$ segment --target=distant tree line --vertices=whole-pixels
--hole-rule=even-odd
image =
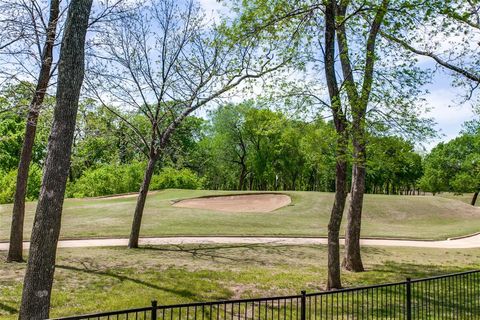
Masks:
[[[236,190],[297,190],[331,192],[335,191],[335,153],[336,133],[332,122],[319,117],[307,120],[289,116],[287,112],[260,106],[251,100],[236,104],[225,104],[209,112],[208,120],[190,115],[172,136],[172,143],[156,166],[150,190],[169,188]],[[368,134],[366,186],[366,193],[393,194],[418,194],[419,190],[436,193],[444,191],[459,192],[478,192],[480,146],[478,129],[471,123],[461,136],[447,143],[441,143],[424,156],[419,153],[412,142],[398,136],[380,134],[376,131]],[[70,170],[66,193],[68,197],[97,196],[137,191],[142,181],[145,164],[144,157],[129,127],[113,113],[93,100],[88,99],[80,102],[74,139]],[[0,114],[1,149],[0,154],[0,202],[8,203],[13,201],[16,174],[25,123],[24,118],[26,110],[20,107],[28,95],[29,83],[22,83],[1,93],[0,100],[2,104],[16,104],[20,106]],[[46,104],[38,125],[28,186],[27,199],[34,200],[39,196],[42,168],[47,145],[48,127],[52,117],[53,98],[49,97],[51,104]],[[148,124],[142,114],[123,112],[122,116],[142,130],[147,130]],[[351,158],[347,170],[351,173]]]
[[[465,128],[460,136],[448,142],[438,144],[425,158],[424,163],[424,173],[418,184],[421,189],[427,191],[432,192],[433,194],[444,191],[448,191],[456,193],[462,193],[466,192],[473,193],[471,201],[471,205],[475,205],[477,200],[480,189],[480,122],[475,120],[466,123]]]

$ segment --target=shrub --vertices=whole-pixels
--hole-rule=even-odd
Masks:
[[[67,197],[91,197],[124,193],[138,191],[143,178],[143,174],[145,169],[145,164],[140,162],[134,162],[134,163],[122,165],[111,164],[107,165],[103,165],[99,167],[86,170],[80,178],[67,186]]]
[[[9,203],[13,202],[13,200],[15,189],[16,171],[18,170],[12,170],[7,173],[3,172],[1,173],[0,182],[0,203]]]
[[[4,172],[0,172],[0,203],[12,203],[14,199],[15,188],[17,175],[17,170],[15,169],[6,173]],[[35,164],[30,165],[29,177],[27,187],[27,191],[26,200],[34,200],[38,198],[40,190],[41,184],[42,174],[42,170],[39,165]]]
[[[162,170],[159,174],[153,176],[150,188],[150,190],[155,190],[171,188],[182,189],[200,189],[203,187],[204,183],[203,179],[198,177],[194,172],[186,168],[178,170],[173,168],[167,167]]]

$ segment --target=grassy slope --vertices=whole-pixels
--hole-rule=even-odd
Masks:
[[[59,249],[52,301],[52,317],[146,306],[155,298],[162,304],[197,301],[295,294],[304,288],[311,292],[324,290],[326,275],[326,246],[210,245],[196,246],[177,246],[155,247],[134,250],[119,248],[101,248]],[[364,247],[363,258],[368,272],[362,273],[343,272],[344,285],[351,286],[399,281],[408,276],[415,278],[480,268],[480,249],[456,250]],[[25,264],[6,264],[4,251],[0,257],[0,319],[15,319],[21,295],[21,286]]]
[[[445,192],[447,193],[441,193],[436,196],[447,198],[449,199],[453,199],[461,201],[467,204],[470,204],[473,197],[473,193],[466,193],[457,195],[453,193]],[[476,202],[475,206],[478,207],[480,207],[480,200],[479,198]]]
[[[166,190],[149,196],[147,203],[141,232],[142,236],[187,235],[276,235],[325,236],[333,197],[331,193],[301,192],[287,192],[292,198],[291,205],[270,213],[226,213],[197,209],[176,208],[171,206],[171,200],[213,194],[226,194],[231,192],[192,190]],[[439,239],[473,233],[480,230],[480,210],[458,201],[440,197],[424,196],[402,196],[366,195],[362,230],[363,236],[380,237],[393,237]],[[136,197],[132,196],[123,198],[71,199],[66,200],[62,224],[62,237],[128,237]],[[11,205],[1,205],[0,210],[0,239],[4,240],[8,239],[11,214]],[[27,239],[31,228],[35,203],[28,203],[27,208],[26,225],[25,230]]]

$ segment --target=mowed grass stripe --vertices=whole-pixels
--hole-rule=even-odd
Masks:
[[[291,205],[266,213],[231,213],[200,209],[178,208],[171,205],[174,200],[211,195],[232,194],[241,192],[194,190],[165,190],[149,194],[146,206],[141,233],[142,236],[203,235],[302,236],[326,236],[328,223],[333,197],[333,193],[305,192],[283,192],[292,198]],[[367,237],[378,237],[424,239],[442,239],[474,233],[480,231],[480,210],[461,201],[435,196],[412,196],[366,195],[362,225],[362,236]],[[61,238],[120,237],[128,237],[136,199],[135,194],[123,197],[72,199],[65,200]],[[12,205],[0,205],[0,240],[8,240]],[[35,202],[27,204],[25,228],[25,237],[29,238],[35,207]]]

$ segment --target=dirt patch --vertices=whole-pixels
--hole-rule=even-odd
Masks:
[[[292,199],[288,195],[280,194],[246,194],[244,195],[233,195],[209,197],[195,198],[182,200],[174,203],[173,206],[177,207],[188,208],[208,209],[217,211],[228,212],[270,212],[290,204]]]

